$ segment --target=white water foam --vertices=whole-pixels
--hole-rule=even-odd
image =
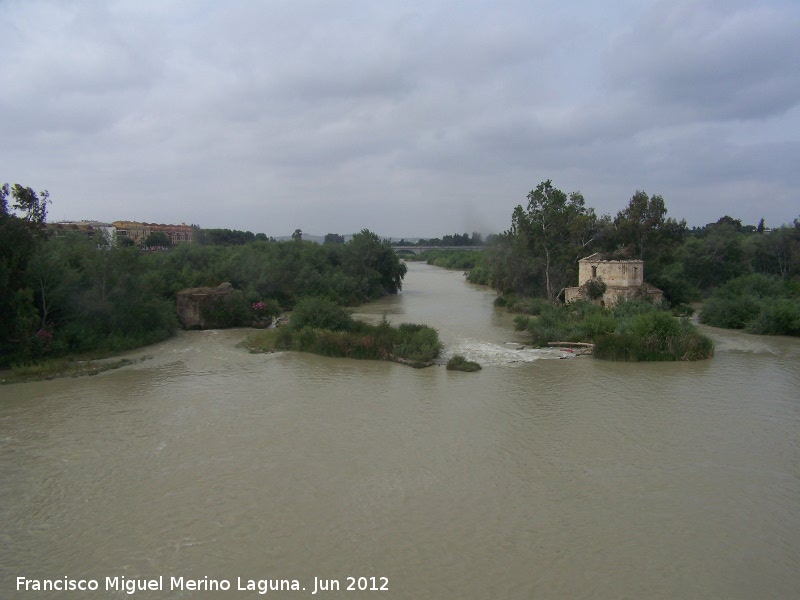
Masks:
[[[558,348],[538,348],[528,347],[516,342],[498,343],[492,343],[469,338],[465,338],[455,342],[452,346],[446,349],[444,358],[448,359],[455,355],[460,355],[471,361],[477,362],[483,366],[490,365],[498,366],[519,363],[528,363],[544,359],[552,359],[571,358],[575,355]]]

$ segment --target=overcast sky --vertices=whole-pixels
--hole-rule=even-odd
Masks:
[[[539,182],[548,179],[565,192],[580,191],[598,214],[617,214],[637,190],[664,196],[670,216],[699,226],[727,214],[753,225],[763,216],[769,227],[793,221],[800,213],[800,1],[518,0],[290,0],[78,1],[0,0],[0,180],[51,191],[50,219],[133,220],[243,229],[280,236],[299,228],[308,234],[351,233],[367,227],[382,236],[438,236],[458,232],[499,232],[509,227],[512,211]]]

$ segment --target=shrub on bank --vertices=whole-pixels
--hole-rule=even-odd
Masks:
[[[552,305],[546,300],[541,298],[521,297],[512,293],[499,295],[494,301],[494,305],[500,307],[505,307],[508,312],[529,315],[539,315],[543,309]]]
[[[594,356],[601,359],[616,361],[675,361],[700,360],[712,357],[714,350],[713,343],[708,337],[703,335],[685,319],[664,329],[657,323],[649,324],[637,333],[634,329],[629,331],[603,334],[594,338]]]
[[[760,274],[752,274],[730,280],[723,286],[714,292],[704,304],[700,316],[701,322],[712,326],[737,329],[745,329],[752,333],[775,335],[800,335],[800,291],[796,282],[785,281],[778,277]]]
[[[759,314],[748,326],[748,331],[758,334],[775,335],[785,335],[800,336],[800,299],[779,298],[762,303]]]
[[[548,305],[543,307],[538,317],[519,316],[515,320],[516,329],[530,333],[534,344],[543,346],[550,342],[590,342],[595,344],[593,356],[608,360],[641,361],[698,360],[713,356],[713,342],[701,333],[686,319],[677,319],[657,306],[643,300],[630,300],[619,303],[611,309],[581,301],[567,305]]]
[[[346,331],[352,328],[354,321],[351,314],[348,310],[329,300],[317,297],[311,297],[300,300],[295,306],[291,314],[291,328],[298,331],[304,328],[325,329],[336,331]]]

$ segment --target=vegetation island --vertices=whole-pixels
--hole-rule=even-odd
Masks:
[[[0,190],[0,369],[56,363],[55,371],[96,372],[97,367],[88,360],[164,340],[183,327],[260,327],[245,343],[251,351],[302,350],[333,356],[394,360],[415,366],[430,364],[442,349],[435,330],[425,325],[369,325],[353,319],[345,308],[400,291],[406,268],[392,244],[366,229],[350,237],[329,233],[320,244],[306,241],[298,228],[289,240],[277,240],[249,232],[119,221],[112,237],[103,227],[46,223],[49,193],[6,183]],[[414,245],[437,248],[405,258],[465,271],[470,282],[492,286],[498,293],[496,304],[517,313],[516,328],[529,333],[533,343],[580,342],[594,344],[594,356],[616,360],[691,360],[712,356],[713,345],[688,318],[701,301],[700,323],[767,334],[800,335],[800,221],[769,230],[763,222],[751,227],[727,216],[701,228],[688,228],[685,222],[668,218],[663,198],[638,191],[615,217],[596,215],[579,193],[565,194],[546,180],[529,193],[527,206],[514,209],[509,231],[483,239],[479,233],[447,236],[441,239],[394,242],[396,248]],[[263,330],[285,311],[291,311],[289,325]],[[178,317],[181,296],[194,321]],[[458,359],[451,368],[475,369]]]

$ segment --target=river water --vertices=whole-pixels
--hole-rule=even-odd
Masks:
[[[236,591],[250,580],[296,579],[304,591],[267,592],[267,597],[312,597],[316,578],[341,591],[318,593],[333,597],[440,598],[787,598],[800,597],[800,341],[708,329],[718,348],[714,359],[698,363],[618,364],[582,357],[559,361],[562,352],[525,349],[509,315],[492,306],[493,292],[467,283],[459,273],[411,263],[402,294],[359,308],[360,318],[426,323],[438,328],[448,355],[458,352],[485,365],[479,373],[447,372],[442,365],[419,370],[392,363],[332,359],[293,353],[250,355],[235,345],[248,333],[242,330],[188,332],[132,355],[145,358],[129,367],[95,376],[0,387],[0,598],[81,598],[130,597],[122,588],[108,592],[106,578],[162,579],[160,590],[134,592],[144,598],[255,598],[259,591]],[[18,591],[17,578],[97,580],[97,592]],[[171,590],[171,577],[215,582],[229,581],[230,591]],[[345,591],[350,577],[376,578],[362,581],[390,591]]]

